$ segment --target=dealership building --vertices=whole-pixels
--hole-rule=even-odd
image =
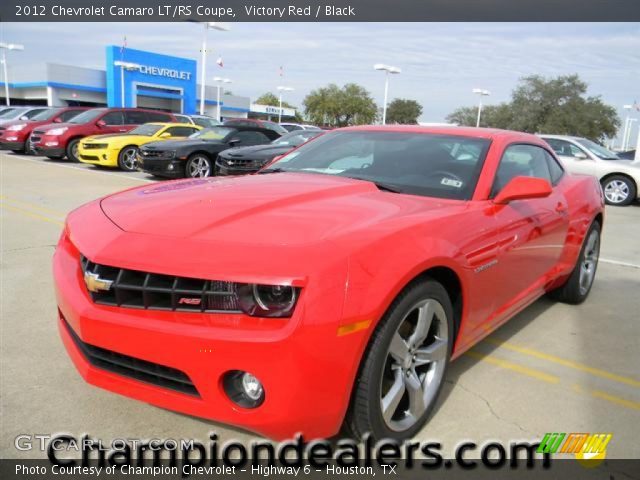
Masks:
[[[29,66],[8,67],[11,105],[88,106],[101,106],[118,107],[123,106],[157,109],[179,113],[193,114],[198,113],[200,100],[200,85],[197,81],[197,64],[195,60],[127,48],[123,50],[117,46],[107,46],[105,70],[51,63],[46,63]],[[278,116],[279,108],[252,104],[250,98],[246,97],[221,93],[219,106],[217,100],[217,86],[208,84],[205,88],[205,114],[215,117],[219,107],[222,119]],[[282,118],[291,118],[296,114],[294,109],[282,108]],[[1,101],[5,103],[4,77],[0,90]]]

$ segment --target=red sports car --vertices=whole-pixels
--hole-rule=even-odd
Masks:
[[[368,126],[335,130],[309,142],[251,176],[187,180],[139,187],[95,201],[70,213],[54,257],[60,333],[74,364],[88,383],[159,406],[235,425],[281,440],[301,431],[307,439],[333,436],[344,422],[357,437],[369,431],[376,437],[409,438],[422,428],[435,404],[450,362],[546,292],[567,303],[583,302],[591,289],[597,266],[604,206],[600,185],[593,177],[568,175],[544,141],[529,134],[487,129]]]

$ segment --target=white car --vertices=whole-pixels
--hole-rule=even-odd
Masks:
[[[223,122],[220,122],[214,118],[204,115],[190,114],[192,115],[180,114],[174,114],[174,117],[181,123],[191,124],[200,126],[204,128],[208,128],[216,126],[220,126]]]
[[[319,127],[311,125],[306,124],[290,123],[280,123],[279,125],[283,127],[288,131],[291,132],[297,130],[321,130]]]
[[[572,173],[585,174],[596,176],[601,182],[607,204],[621,206],[628,205],[640,196],[640,162],[620,159],[616,154],[588,139],[579,137],[556,135],[542,135],[538,135],[545,140],[555,152],[567,170]]]

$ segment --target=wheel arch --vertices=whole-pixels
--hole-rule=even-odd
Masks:
[[[612,172],[614,173],[609,173],[600,178],[600,182],[602,186],[603,185],[605,181],[614,176],[620,176],[624,177],[632,182],[636,189],[636,193],[638,190],[638,185],[634,178],[630,175],[626,173],[622,172]]]

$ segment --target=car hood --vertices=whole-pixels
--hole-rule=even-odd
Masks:
[[[212,144],[217,145],[222,145],[222,142],[208,140],[208,141],[196,139],[185,139],[181,140],[167,140],[161,141],[157,140],[146,144],[143,149],[152,150],[176,150],[182,148],[187,148],[194,147],[200,145],[208,145]]]
[[[232,243],[236,245],[275,246],[314,244],[365,230],[364,240],[372,240],[378,234],[403,228],[398,223],[424,223],[426,218],[451,214],[452,210],[466,208],[466,202],[438,199],[380,191],[373,183],[328,175],[293,173],[275,173],[246,176],[187,180],[140,187],[104,198],[100,204],[105,215],[124,231],[155,236],[186,238],[196,241],[208,241],[218,245]]]
[[[267,158],[283,154],[294,148],[294,147],[287,145],[272,145],[268,144],[266,145],[259,145],[227,149],[220,154],[226,158]]]
[[[151,137],[142,136],[134,134],[118,133],[114,133],[112,134],[106,134],[94,135],[87,137],[83,139],[84,142],[96,140],[107,140],[112,139],[129,138],[127,139],[136,138],[149,138]]]

